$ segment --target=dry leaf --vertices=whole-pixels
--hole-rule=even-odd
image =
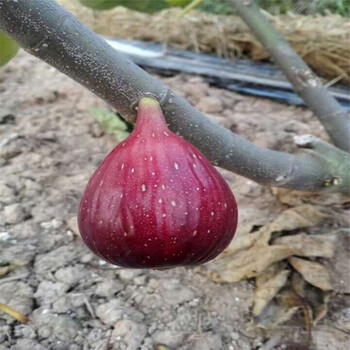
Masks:
[[[331,278],[331,283],[335,291],[339,293],[346,294],[350,294],[350,265],[349,261],[350,257],[350,233],[349,229],[344,228],[339,230],[335,233],[336,237],[336,249],[333,259],[323,262],[329,271],[332,271]]]
[[[253,314],[256,316],[260,314],[266,306],[275,296],[278,292],[285,284],[289,275],[290,271],[285,269],[284,270],[282,265],[277,263],[269,267],[265,272],[260,275],[256,277],[256,286],[254,298],[254,303]]]
[[[328,304],[330,297],[330,295],[328,294],[326,295],[325,295],[323,299],[323,303],[322,303],[318,305],[313,308],[313,324],[315,325],[321,320],[325,317],[328,311]]]
[[[231,243],[224,252],[224,254],[228,254],[233,255],[240,251],[251,247],[254,243],[260,239],[262,235],[262,231],[258,231],[254,233],[250,233],[254,226],[255,226],[254,223],[245,223],[247,224],[240,225],[238,228],[234,238]]]
[[[296,255],[307,257],[321,257],[330,258],[334,255],[335,247],[334,243],[336,236],[314,235],[298,234],[294,235],[284,236],[276,239],[273,243],[274,244],[287,246],[296,250],[297,251]]]
[[[23,323],[27,323],[28,322],[28,318],[23,314],[15,310],[11,307],[7,305],[3,304],[0,303],[0,311],[2,311],[6,313],[14,318],[19,321]]]
[[[318,209],[311,205],[301,205],[303,206],[294,207],[286,210],[275,220],[269,225],[274,227],[271,228],[272,231],[293,230],[301,228],[311,227],[316,225],[326,218],[327,216],[319,211]]]
[[[324,291],[329,291],[333,289],[330,282],[330,277],[327,269],[319,263],[306,260],[294,257],[293,257],[288,260],[291,265],[299,272],[306,281],[318,288]]]
[[[209,277],[216,282],[225,282],[232,283],[237,282],[243,279],[257,276],[272,264],[279,261],[290,257],[297,252],[293,247],[289,247],[282,245],[268,245],[272,232],[282,231],[314,226],[324,219],[325,215],[311,205],[304,205],[294,208],[287,209],[283,212],[272,222],[260,228],[258,232],[248,233],[253,228],[252,224],[246,224],[239,235],[236,237],[217,263],[213,268],[214,272],[209,272]]]
[[[254,223],[247,223],[238,228],[236,235],[229,247],[225,250],[225,254],[229,254],[233,255],[242,250],[251,247],[256,241],[268,243],[272,232],[285,231],[314,226],[326,217],[326,216],[317,209],[310,205],[304,205],[302,206],[288,209],[283,212],[273,221],[262,227],[256,233],[250,233],[253,227],[255,226]]]
[[[250,247],[257,241],[263,241],[267,243],[270,238],[270,234],[273,232],[293,230],[301,228],[310,227],[314,226],[324,219],[326,215],[322,213],[317,209],[310,205],[304,205],[297,207],[288,209],[282,212],[276,219],[264,226],[254,233],[250,233],[255,224],[253,223],[247,223],[238,228],[235,238],[227,249],[227,252],[234,254],[239,251]]]
[[[273,303],[269,303],[262,313],[257,317],[255,321],[256,321],[257,327],[267,329],[272,329],[286,322],[292,318],[300,308],[300,306],[287,307]]]
[[[269,246],[258,242],[253,246],[250,249],[242,251],[233,256],[229,262],[225,264],[221,270],[220,268],[220,273],[213,276],[216,282],[227,282],[232,283],[237,282],[243,279],[257,276],[272,264],[291,256],[294,254],[294,250],[284,246]]]
[[[297,206],[303,205],[307,203],[326,205],[324,206],[340,203],[344,203],[345,197],[338,193],[315,193],[299,191],[289,189],[277,188],[273,188],[272,192],[276,197],[276,199],[280,202],[294,207]]]
[[[306,282],[300,274],[295,271],[292,276],[291,281],[292,288],[300,297],[302,301],[305,306],[312,309],[312,320],[314,325],[323,318],[326,314],[328,310],[328,304],[330,296],[329,293],[326,293],[319,289]]]

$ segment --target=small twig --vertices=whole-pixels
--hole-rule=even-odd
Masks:
[[[27,323],[28,321],[28,320],[27,316],[17,311],[11,307],[7,305],[3,304],[0,303],[0,311],[1,311],[9,315],[19,321],[23,323]]]
[[[200,5],[203,1],[204,0],[194,0],[186,6],[176,17],[178,19],[182,18],[183,17],[189,12]]]
[[[15,276],[12,276],[7,278],[3,278],[0,280],[0,284],[5,283],[16,280],[24,278],[28,276],[28,273],[19,275]]]
[[[305,327],[307,334],[307,339],[308,345],[310,344],[311,340],[311,331],[312,327],[310,314],[308,305],[305,302],[303,297],[299,295],[295,288],[292,286],[291,285],[291,289],[297,298],[303,311],[304,315]]]
[[[350,152],[350,120],[345,109],[343,109],[333,96],[330,95],[326,88],[303,60],[293,49],[287,41],[280,35],[266,19],[256,4],[254,0],[229,0],[239,15],[245,22],[279,66],[293,86],[295,91],[315,113],[336,146],[343,150]]]
[[[347,76],[346,75],[343,71],[343,73],[329,81],[323,85],[325,88],[329,88],[330,87],[339,81],[343,78]]]
[[[86,305],[87,309],[92,317],[92,318],[96,318],[96,315],[93,308],[86,295],[84,294],[83,293],[84,304]]]

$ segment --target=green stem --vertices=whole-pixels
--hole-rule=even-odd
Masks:
[[[328,92],[319,79],[289,44],[270,24],[261,12],[259,8],[253,0],[229,0],[239,15],[245,22],[279,66],[293,86],[295,91],[314,112],[330,137],[334,144],[341,149],[350,152],[350,120],[347,113],[334,98]]]
[[[192,10],[200,5],[203,1],[204,0],[194,0],[186,6],[177,16],[176,18],[179,19],[183,17]]]

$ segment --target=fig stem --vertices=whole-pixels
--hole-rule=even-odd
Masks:
[[[133,121],[135,117],[134,102],[149,94],[159,97],[161,107],[169,127],[174,132],[179,134],[198,148],[213,164],[234,172],[266,186],[282,187],[308,191],[327,191],[348,194],[350,190],[349,176],[339,165],[344,162],[344,152],[339,149],[334,150],[332,158],[316,157],[305,151],[298,154],[290,154],[262,148],[253,144],[246,139],[215,123],[189,104],[186,100],[174,94],[170,89],[119,53],[53,0],[22,0],[14,1],[0,0],[0,28],[16,41],[29,53],[41,59],[78,82],[106,101],[123,115],[126,120]],[[325,179],[338,179],[330,182],[325,187]],[[350,164],[349,155],[346,162]]]
[[[144,97],[140,99],[138,106],[141,107],[156,108],[160,108],[159,102],[156,100],[152,98],[148,97]]]

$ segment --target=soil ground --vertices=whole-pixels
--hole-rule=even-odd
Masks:
[[[81,194],[92,172],[117,142],[112,136],[105,135],[89,112],[91,107],[108,108],[106,104],[84,88],[54,69],[21,51],[16,58],[0,71],[1,113],[0,137],[1,141],[0,220],[0,266],[14,265],[18,266],[0,280],[0,301],[29,316],[29,323],[22,324],[1,312],[0,317],[0,349],[22,350],[63,349],[76,350],[80,349],[105,350],[109,349],[150,350],[162,343],[165,347],[157,349],[202,350],[235,350],[268,349],[268,337],[260,334],[249,338],[245,330],[251,316],[254,288],[254,281],[248,280],[233,284],[216,284],[207,277],[207,270],[213,262],[194,268],[181,268],[165,271],[130,270],[113,267],[96,258],[82,243],[76,228],[76,213]],[[310,111],[248,96],[243,96],[208,86],[201,78],[180,75],[160,79],[216,121],[261,146],[283,151],[295,151],[293,136],[309,133],[326,138],[322,128]],[[286,206],[277,201],[271,190],[224,170],[220,170],[235,194],[240,210],[240,223],[274,219]],[[350,309],[348,297],[349,285],[331,294],[328,314],[312,331],[312,346],[318,350],[348,349]],[[325,225],[313,229],[317,232],[335,233],[344,222],[334,215]],[[302,329],[286,325],[287,340],[293,340]],[[349,246],[338,241],[345,251],[338,264],[349,265]],[[345,209],[336,203],[333,208],[340,216],[346,215]]]

